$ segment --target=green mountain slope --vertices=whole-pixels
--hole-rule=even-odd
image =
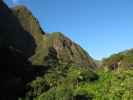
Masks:
[[[93,68],[97,67],[96,66],[91,57],[78,45],[72,41],[68,38],[62,35],[64,34],[57,32],[45,35],[45,34],[42,30],[37,20],[27,8],[23,6],[17,6],[11,9],[13,10],[13,11],[16,16],[20,21],[20,22],[23,27],[27,32],[31,33],[35,40],[37,45],[36,52],[34,56],[33,54],[32,60],[33,64],[39,64],[37,65],[45,64],[45,60],[44,62],[45,57],[47,57],[49,52],[49,48],[54,48],[57,54],[57,57],[60,63],[67,63],[65,64],[72,63],[81,66],[89,67]]]
[[[43,66],[34,66],[30,64],[32,63],[28,60],[35,52],[36,44],[34,39],[32,35],[29,32],[25,31],[18,19],[14,14],[11,9],[9,9],[7,5],[1,0],[0,1],[0,80],[1,78],[0,87],[0,100],[18,100],[18,97],[23,96],[24,96],[26,91],[27,91],[26,86],[26,84],[42,74],[47,70],[42,67]]]
[[[69,83],[73,83],[73,85],[79,80],[80,82],[84,81],[88,81],[88,82],[96,80],[98,77],[92,69],[96,67],[91,57],[79,46],[66,37],[59,33],[45,34],[40,27],[38,22],[33,16],[28,9],[22,6],[18,6],[14,8],[10,9],[7,5],[5,5],[3,1],[0,1],[1,12],[0,15],[0,64],[1,68],[0,73],[1,80],[0,87],[0,93],[1,91],[0,98],[2,100],[18,100],[19,97],[23,98],[27,98],[29,100],[36,98],[46,92],[50,91],[54,88],[59,86],[65,82],[69,81]],[[70,58],[70,60],[67,59]]]
[[[127,50],[113,55],[108,58],[104,59],[102,63],[99,61],[95,61],[77,44],[59,32],[55,32],[47,34],[43,32],[37,20],[27,8],[23,6],[17,6],[11,9],[0,0],[0,51],[0,76],[1,80],[0,85],[0,100],[132,100],[133,88],[133,71],[132,67],[133,63],[133,49]],[[106,70],[106,68],[110,69],[112,70]],[[100,65],[102,67],[96,67]]]
[[[36,46],[35,40],[34,39],[32,35],[23,29],[23,28],[17,17],[15,17],[15,16],[11,10],[1,1],[0,2],[1,7],[0,20],[0,32],[1,32],[0,36],[1,34],[0,39],[0,46],[11,46],[17,49],[18,49],[26,55],[24,56],[28,56],[28,57],[34,54]]]
[[[30,59],[34,60],[33,61],[33,64],[36,64],[41,65],[43,61],[43,57],[41,56],[45,53],[44,51],[44,47],[43,49],[44,44],[45,32],[42,30],[38,21],[32,14],[25,6],[19,5],[20,6],[13,7],[12,10],[14,14],[19,20],[19,21],[24,29],[24,30],[28,32],[32,35],[34,39],[36,44],[35,53]],[[38,55],[40,58],[37,58]],[[34,63],[34,62],[38,62],[39,63]]]
[[[128,49],[130,50],[126,50],[122,52],[115,54],[114,54],[109,57],[104,59],[103,62],[103,66],[107,66],[111,68],[112,67],[116,67],[116,68],[120,67],[125,68],[132,68],[133,66],[133,49]]]
[[[41,42],[39,42],[43,39],[43,35],[45,34],[41,28],[39,22],[38,21],[32,14],[25,6],[19,5],[20,6],[16,6],[12,8],[12,10],[14,14],[18,19],[25,31],[30,32],[28,33],[32,33],[31,34],[34,38],[36,42],[37,46],[39,46]]]
[[[44,50],[43,54],[38,56],[39,57],[43,56],[42,58],[44,59],[46,56],[47,58],[47,56],[49,52],[49,48],[54,48],[54,49],[57,54],[56,56],[57,56],[59,62],[64,64],[68,64],[71,63],[76,65],[79,66],[94,68],[96,68],[96,67],[95,63],[94,63],[92,58],[78,45],[72,41],[68,38],[63,35],[62,33],[58,32],[53,32],[55,33],[51,33],[46,36],[48,37],[45,37],[43,49]],[[43,64],[46,62],[44,60]]]

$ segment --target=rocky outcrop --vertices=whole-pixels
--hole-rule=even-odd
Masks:
[[[28,91],[27,84],[33,80],[34,80],[39,76],[45,75],[45,74],[49,68],[49,66],[52,67],[56,67],[55,63],[67,64],[71,63],[78,66],[81,66],[89,68],[95,68],[96,66],[92,59],[80,46],[73,42],[62,34],[60,33],[55,33],[46,35],[42,30],[38,22],[28,9],[22,6],[18,6],[14,8],[10,9],[7,5],[6,6],[2,0],[0,0],[0,68],[1,66],[0,75],[1,80],[0,85],[0,92],[3,94],[0,94],[0,100],[18,100],[18,96],[19,97],[25,96],[25,93]],[[41,87],[40,85],[39,88]]]
[[[60,32],[56,32],[48,34],[45,34],[42,30],[40,26],[38,21],[37,20],[27,8],[23,6],[17,6],[11,9],[13,10],[13,11],[16,16],[20,21],[20,22],[23,27],[27,32],[31,33],[35,40],[37,45],[36,52],[36,53],[32,58],[33,65],[34,64],[39,64],[37,65],[44,64],[42,65],[46,64],[45,60],[48,56],[49,51],[50,49],[48,48],[54,48],[57,53],[57,57],[60,63],[66,64],[71,63],[72,63],[78,66],[81,66],[95,68],[96,66],[91,57],[78,45],[65,36],[61,33]]]
[[[45,43],[44,44],[48,46],[46,48],[52,47],[56,50],[57,54],[57,58],[58,58],[60,63],[65,63],[63,64],[67,63],[65,64],[71,63],[77,66],[88,67],[92,68],[96,68],[96,65],[93,60],[87,53],[84,49],[83,49],[77,44],[72,41],[61,33],[59,32],[56,32],[52,33],[47,36],[47,40],[49,44],[48,45],[47,44],[47,42]]]

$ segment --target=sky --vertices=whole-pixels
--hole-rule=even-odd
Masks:
[[[61,32],[77,43],[86,50],[89,54],[91,56],[96,59],[100,59],[104,57],[107,57],[112,54],[115,53],[128,49],[133,48],[133,0],[5,0],[6,2],[9,6],[13,6],[18,4],[22,4],[26,6],[31,10],[33,14],[39,21],[41,26],[45,32]]]

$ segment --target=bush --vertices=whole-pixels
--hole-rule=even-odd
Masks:
[[[39,100],[71,100],[72,98],[72,93],[73,93],[71,89],[67,87],[68,88],[62,87],[56,87],[58,88],[54,88],[50,89],[47,93],[45,93],[39,97]]]
[[[73,100],[92,100],[93,98],[93,94],[89,94],[87,90],[79,88],[77,88],[74,93]]]

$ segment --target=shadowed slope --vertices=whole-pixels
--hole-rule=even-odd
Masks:
[[[19,50],[25,54],[25,56],[27,56],[28,57],[33,55],[35,51],[36,45],[36,44],[33,37],[32,38],[31,34],[24,30],[20,23],[19,24],[19,19],[18,21],[17,17],[15,17],[11,10],[1,1],[0,2],[0,11],[1,9],[0,18],[0,47],[3,46],[11,46]]]
[[[24,96],[26,89],[25,87],[26,83],[34,79],[35,79],[35,77],[44,73],[47,68],[45,68],[41,66],[41,70],[39,66],[36,68],[34,68],[28,60],[28,58],[32,56],[35,52],[36,44],[33,37],[32,36],[29,32],[25,31],[19,22],[18,18],[16,17],[15,16],[11,10],[2,2],[4,1],[0,1],[0,68],[1,66],[0,72],[0,76],[1,80],[0,85],[0,92],[1,92],[0,96],[0,100],[17,100],[19,96]],[[45,69],[42,69],[43,68]]]

